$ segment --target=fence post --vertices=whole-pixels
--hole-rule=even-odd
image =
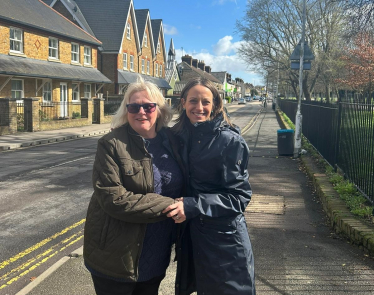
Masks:
[[[24,98],[24,131],[33,132],[38,131],[40,130],[39,109],[39,99],[35,98]]]
[[[104,103],[105,99],[101,98],[94,98],[94,101],[93,106],[94,104],[93,110],[95,118],[96,118],[95,123],[100,124],[102,124],[104,121]]]
[[[0,99],[0,135],[11,134],[13,134],[17,132],[17,103],[15,98],[2,98],[4,99]]]
[[[337,127],[335,139],[335,147],[334,164],[334,168],[335,172],[337,172],[338,166],[338,158],[340,150],[339,148],[340,138],[340,133],[342,113],[342,103],[340,100],[336,103],[338,103],[338,112]]]

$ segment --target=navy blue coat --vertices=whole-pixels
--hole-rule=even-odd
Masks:
[[[184,199],[184,208],[187,219],[182,225],[177,245],[177,260],[176,295],[190,294],[197,290],[199,295],[218,294],[248,295],[255,294],[254,279],[254,265],[252,249],[243,212],[251,199],[252,191],[248,179],[247,167],[249,158],[249,150],[244,140],[237,129],[230,127],[220,116],[214,120],[193,125],[190,123],[178,133],[181,143],[181,153],[183,161],[189,172],[189,180],[187,193]]]

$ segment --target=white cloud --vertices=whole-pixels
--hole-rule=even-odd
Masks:
[[[205,49],[200,49],[199,51],[189,52],[183,51],[183,53],[181,49],[176,49],[176,60],[180,63],[182,55],[188,54],[192,56],[194,59],[203,60],[206,65],[211,66],[212,72],[222,71],[226,71],[232,75],[232,78],[241,77],[245,82],[249,82],[253,83],[254,80],[257,80],[257,84],[262,78],[256,73],[248,70],[246,63],[236,54],[236,50],[240,45],[241,41],[237,42],[232,42],[233,38],[232,36],[225,36],[219,40],[216,44],[212,46],[213,50],[213,54]]]
[[[164,32],[165,35],[174,35],[178,34],[177,28],[173,27],[175,26],[166,25],[168,24],[163,24]]]

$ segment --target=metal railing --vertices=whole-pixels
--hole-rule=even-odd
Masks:
[[[81,102],[75,102],[67,101],[65,102],[41,102],[39,105],[39,120],[42,121],[58,120],[65,119],[75,119],[81,117]]]
[[[374,103],[369,104],[345,102],[338,102],[334,104],[319,103],[302,101],[301,108],[301,112],[303,116],[302,123],[302,133],[332,167],[339,167],[344,173],[347,178],[354,183],[357,187],[370,202],[374,204]],[[279,106],[284,113],[295,123],[295,117],[297,106],[297,101],[293,100],[279,100]]]
[[[104,103],[104,115],[114,115],[117,111],[119,108],[122,101],[123,100],[108,100],[110,101],[105,100]]]

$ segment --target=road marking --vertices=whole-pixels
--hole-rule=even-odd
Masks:
[[[60,236],[71,230],[84,223],[86,219],[83,219],[78,222],[64,229],[58,233],[55,234],[50,237],[45,239],[38,243],[32,246],[24,251],[17,254],[9,259],[4,261],[0,263],[0,269],[2,269],[8,265],[12,263],[25,256],[41,247]]]
[[[83,230],[76,233],[60,242],[58,244],[53,246],[42,253],[31,259],[7,273],[0,278],[1,280],[6,279],[9,275],[23,270],[28,267],[30,267],[24,271],[11,279],[4,284],[0,286],[0,290],[10,285],[29,273],[41,265],[46,262],[60,252],[64,250],[79,241],[83,238]],[[33,265],[30,264],[39,259],[49,254],[51,255],[45,257],[40,261]],[[59,249],[55,250],[54,248],[61,247],[59,246],[65,245]]]

